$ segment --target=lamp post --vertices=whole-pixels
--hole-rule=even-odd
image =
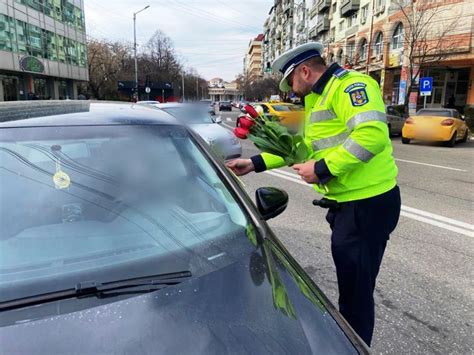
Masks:
[[[141,12],[149,8],[150,7],[148,4],[147,6],[140,10],[134,13],[133,13],[134,33],[134,56],[135,76],[135,90],[134,94],[136,98],[136,101],[138,101],[138,73],[137,56],[137,52],[136,33],[136,15]]]

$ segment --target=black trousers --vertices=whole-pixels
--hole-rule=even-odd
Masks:
[[[399,218],[401,205],[400,191],[398,186],[383,194],[371,198],[339,204],[338,208],[329,210],[326,218],[332,229],[331,245],[332,255],[336,268],[339,292],[339,309],[341,313],[363,340],[370,346],[374,327],[374,300],[373,296],[376,280],[389,236],[396,226]]]

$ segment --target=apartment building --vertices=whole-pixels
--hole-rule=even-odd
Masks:
[[[264,31],[263,52],[262,56],[263,60],[263,72],[266,74],[271,74],[271,63],[282,53],[300,44],[307,42],[308,38],[308,11],[307,6],[308,0],[275,0],[274,4],[271,8],[264,24]]]
[[[56,99],[77,98],[77,83],[88,81],[86,36],[84,20],[84,5],[82,0],[1,0],[0,5],[0,101],[7,101],[33,99]]]
[[[449,43],[444,55],[422,64],[421,76],[431,76],[434,80],[433,96],[427,97],[426,106],[431,107],[440,107],[446,104],[449,97],[454,96],[457,108],[461,109],[467,104],[474,104],[474,89],[472,85],[474,78],[473,31],[472,1],[468,0],[419,0],[415,2],[410,0],[332,0],[280,1],[276,0],[264,24],[264,36],[263,52],[264,72],[270,66],[274,59],[284,51],[308,40],[318,40],[325,45],[325,57],[329,63],[336,62],[347,68],[368,73],[378,81],[387,104],[403,104],[412,75],[410,68],[415,72],[419,69],[420,59],[415,57],[410,64],[409,31],[410,23],[415,23],[422,11],[439,11],[428,26],[429,35],[425,42],[431,46],[439,42],[437,35],[442,27],[447,27],[455,20],[456,27],[444,34],[442,44]],[[418,97],[416,87],[410,98],[410,107],[414,110],[424,104],[422,98]],[[289,27],[294,30],[291,38],[287,35]],[[409,18],[404,15],[401,6]],[[421,44],[413,43],[412,47]]]
[[[249,44],[244,63],[245,67],[244,73],[251,79],[257,79],[262,77],[263,73],[262,68],[263,68],[262,61],[262,45],[264,38],[264,34],[260,34],[248,43]]]
[[[409,107],[414,110],[424,105],[423,98],[418,96],[416,85],[419,77],[433,76],[434,84],[433,94],[427,98],[426,107],[441,107],[447,104],[449,98],[454,95],[457,106],[461,111],[466,104],[474,104],[474,94],[470,84],[474,78],[474,56],[472,47],[473,18],[470,0],[442,1],[420,0],[414,3],[410,1],[372,0],[334,0],[328,8],[323,0],[317,3],[322,4],[318,11],[318,16],[328,19],[329,35],[326,56],[329,62],[336,62],[348,68],[368,73],[379,82],[385,102],[389,104],[403,104],[406,96],[407,88],[421,64],[422,68],[419,76],[414,83],[415,89],[411,94],[409,100]],[[420,40],[414,42],[410,40],[410,28],[415,27],[420,31],[426,31],[426,37],[420,36]],[[419,49],[425,46],[443,46],[445,42],[450,43],[443,55],[433,55],[441,51]],[[428,21],[430,11],[436,11],[436,16]],[[418,55],[410,57],[410,51],[414,48]],[[423,54],[434,54],[422,60]],[[439,33],[443,33],[443,37],[440,41]]]

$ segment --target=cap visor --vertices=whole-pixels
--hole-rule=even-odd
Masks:
[[[279,87],[282,92],[288,92],[292,90],[291,86],[288,83],[287,79],[289,76],[293,71],[293,70],[291,71],[284,74],[286,74],[282,79],[280,82]]]
[[[279,87],[282,92],[290,92],[292,89],[289,85],[286,79],[282,79],[280,82]]]

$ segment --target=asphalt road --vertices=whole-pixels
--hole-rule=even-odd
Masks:
[[[393,138],[394,152],[399,170],[399,184],[402,194],[402,217],[389,242],[378,279],[376,291],[376,327],[372,348],[374,354],[474,354],[473,326],[474,318],[473,256],[474,247],[474,141],[451,148],[413,143],[409,145],[402,145],[399,138]],[[286,190],[291,198],[286,212],[269,222],[276,234],[334,304],[337,304],[337,286],[335,270],[330,251],[330,230],[325,220],[325,210],[312,206],[312,201],[318,194],[295,175],[290,167],[268,173],[252,174],[243,177],[247,192],[253,197],[256,188],[263,186],[274,186]],[[232,113],[226,112],[220,113],[227,128],[235,127],[236,109]],[[259,152],[250,141],[242,141],[244,152],[242,157],[249,157]]]

